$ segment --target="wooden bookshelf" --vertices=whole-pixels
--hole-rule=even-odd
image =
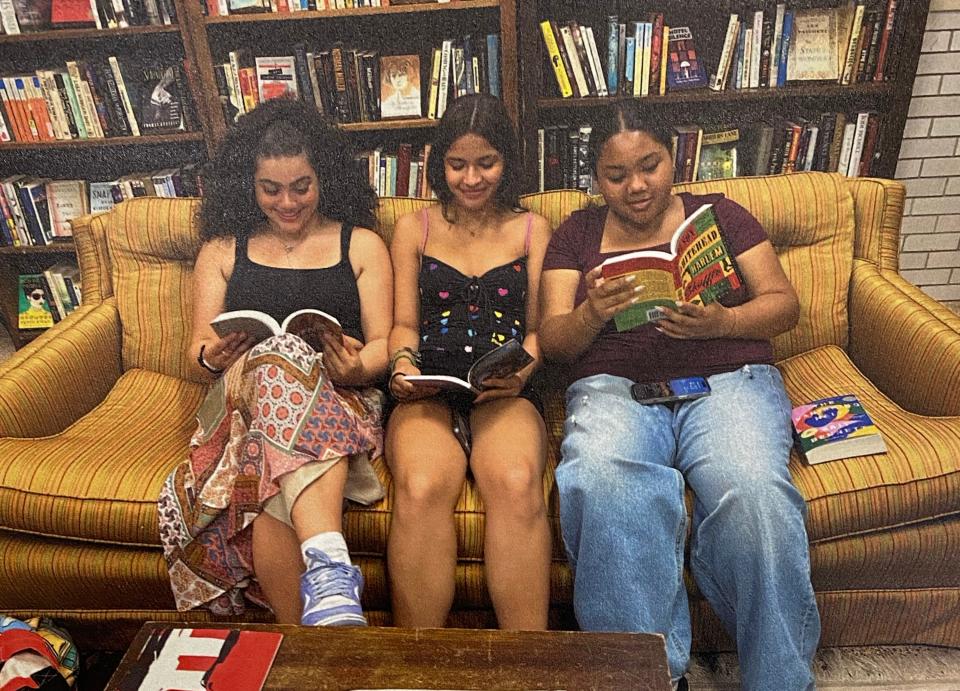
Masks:
[[[254,55],[290,55],[295,42],[303,42],[312,49],[326,49],[339,40],[346,46],[380,51],[382,55],[419,54],[422,86],[428,85],[431,50],[445,38],[467,34],[499,33],[501,38],[501,85],[504,102],[517,123],[520,118],[516,32],[517,3],[513,0],[454,0],[447,3],[429,3],[287,13],[268,12],[222,16],[204,16],[199,2],[187,3],[188,20],[200,82],[203,86],[203,110],[207,118],[208,145],[213,149],[226,133],[214,70],[215,64],[226,62],[228,51],[245,46],[253,47]],[[437,123],[424,118],[343,124],[344,131],[361,133],[367,142],[379,134],[392,144],[408,136],[420,145],[429,139],[428,131]]]
[[[124,59],[147,59],[165,63],[177,62],[183,66],[186,93],[180,95],[185,107],[194,111],[192,131],[158,134],[50,141],[19,141],[0,143],[0,179],[16,174],[56,179],[112,180],[129,173],[175,167],[190,161],[203,162],[207,153],[206,119],[194,106],[199,102],[203,87],[198,75],[191,36],[183,20],[188,14],[186,6],[194,1],[173,0],[180,23],[108,29],[82,28],[60,29],[15,35],[0,35],[0,75],[31,74],[37,69],[62,68],[66,60],[103,60],[113,54],[123,63]],[[73,241],[41,246],[0,247],[0,314],[15,346],[20,347],[43,331],[18,329],[19,275],[39,272],[53,264],[76,255]]]
[[[898,3],[898,41],[889,48],[896,53],[895,68],[885,81],[856,83],[847,86],[824,82],[798,82],[779,87],[713,91],[706,87],[638,98],[646,110],[660,121],[675,125],[739,125],[779,116],[794,117],[799,113],[878,111],[883,118],[878,146],[880,153],[871,174],[890,178],[894,177],[929,5],[929,0]],[[755,10],[771,11],[775,4],[758,1],[735,0],[713,3],[688,3],[681,0],[666,0],[641,7],[619,0],[605,0],[587,5],[569,0],[540,0],[519,3],[518,30],[520,68],[523,161],[528,192],[536,188],[538,177],[538,128],[553,124],[589,124],[592,113],[617,98],[635,98],[623,96],[612,97],[560,98],[538,23],[546,18],[562,24],[572,20],[593,28],[602,60],[606,64],[606,15],[617,15],[621,23],[644,19],[652,12],[662,12],[669,27],[689,26],[708,77],[718,66],[728,19],[731,13],[750,14]],[[798,0],[786,3],[789,9],[838,7],[834,0]],[[884,11],[885,0],[867,0],[867,10]]]

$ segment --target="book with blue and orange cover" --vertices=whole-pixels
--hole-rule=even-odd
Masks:
[[[728,292],[739,287],[741,283],[734,261],[724,241],[712,204],[704,204],[686,218],[672,235],[669,252],[654,250],[643,250],[622,254],[607,259],[601,265],[602,277],[609,279],[632,274],[636,285],[644,287],[640,301],[614,317],[617,331],[625,331],[664,318],[663,307],[675,307],[677,301],[703,305],[715,301]]]
[[[887,449],[879,430],[856,395],[844,394],[813,401],[793,408],[792,419],[798,446],[810,464],[858,456],[885,453]]]

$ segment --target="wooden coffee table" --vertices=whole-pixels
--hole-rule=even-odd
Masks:
[[[667,691],[671,688],[663,637],[654,634],[594,633],[566,631],[530,632],[466,629],[322,628],[260,624],[201,625],[149,622],[141,628],[106,688],[111,689],[129,688],[136,669],[147,663],[138,658],[150,638],[171,628],[225,629],[282,632],[283,639],[263,688],[267,689],[558,689],[619,689]]]

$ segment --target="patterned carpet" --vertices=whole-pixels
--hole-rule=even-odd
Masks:
[[[839,691],[848,689],[862,691],[960,691],[960,649],[925,646],[878,646],[874,647],[834,648],[819,650],[815,660],[815,673],[818,691]],[[733,691],[740,688],[736,656],[731,653],[695,655],[687,675],[690,691]]]

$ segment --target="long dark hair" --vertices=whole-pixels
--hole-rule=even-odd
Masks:
[[[603,147],[610,138],[622,132],[643,132],[665,147],[669,152],[672,147],[672,129],[660,119],[647,113],[643,115],[638,99],[613,102],[602,108],[595,119],[590,136],[589,161],[594,174],[597,174],[597,164]]]
[[[207,167],[204,179],[205,188],[199,215],[200,236],[205,241],[215,237],[246,236],[267,220],[256,202],[254,176],[258,158],[305,155],[318,178],[319,192],[318,212],[328,218],[353,225],[371,227],[375,224],[376,195],[354,161],[354,150],[346,136],[314,108],[302,102],[286,99],[276,99],[265,102],[243,117],[230,130]]]
[[[439,123],[429,155],[427,173],[428,181],[446,210],[447,205],[452,201],[453,195],[446,182],[444,161],[448,151],[455,141],[466,134],[475,134],[485,139],[504,159],[503,173],[495,197],[497,204],[504,209],[519,209],[520,171],[517,137],[511,120],[501,100],[488,94],[477,94],[459,97],[447,108]]]

